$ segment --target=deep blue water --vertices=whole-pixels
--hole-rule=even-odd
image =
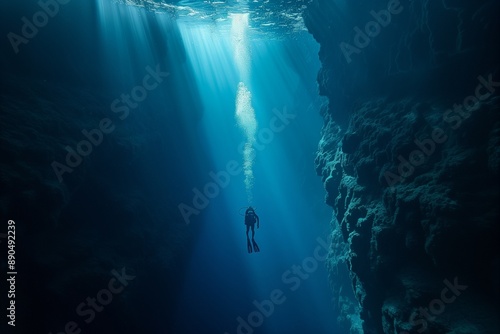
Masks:
[[[130,330],[160,333],[335,333],[335,312],[325,264],[332,211],[324,203],[324,189],[314,167],[314,157],[320,137],[322,121],[319,111],[324,101],[318,95],[316,75],[320,67],[318,56],[319,46],[303,27],[289,28],[297,13],[275,11],[276,18],[269,25],[257,15],[264,7],[225,6],[223,13],[200,15],[206,6],[183,2],[197,11],[195,16],[179,8],[177,17],[163,7],[155,11],[128,4],[97,0],[85,4],[74,2],[59,6],[57,15],[30,40],[2,53],[9,72],[29,82],[32,96],[67,112],[68,120],[55,120],[46,112],[41,113],[50,123],[65,122],[74,127],[67,134],[51,132],[61,140],[61,144],[49,146],[58,162],[64,162],[67,144],[75,149],[83,138],[81,131],[98,127],[103,116],[112,120],[113,129],[82,163],[69,173],[58,174],[52,167],[48,178],[71,193],[54,222],[41,216],[39,227],[32,231],[53,231],[48,243],[58,245],[58,250],[47,250],[44,267],[33,264],[33,273],[42,271],[46,288],[27,292],[35,304],[52,295],[42,313],[20,319],[38,318],[37,328],[44,331],[63,329],[66,321],[76,320],[83,332]],[[108,280],[110,270],[130,266],[137,277],[118,302],[88,325],[75,315],[75,306],[87,296],[95,293]],[[250,205],[255,207],[261,224],[254,237],[261,251],[248,254],[243,212]],[[23,24],[17,18],[41,10],[33,1],[24,6],[2,5],[13,14],[2,26],[18,33]],[[193,189],[204,192],[208,203],[187,216],[180,206],[195,208]],[[98,267],[99,277],[87,280],[86,257]],[[25,254],[35,253],[37,236],[32,232],[25,238],[34,242]],[[251,136],[253,151],[245,157],[242,146]],[[222,175],[224,186],[213,187],[213,173]],[[24,85],[22,80],[10,76],[11,87]],[[230,175],[226,173],[228,164],[234,164],[239,171]],[[247,100],[238,102],[243,84]],[[174,263],[166,249],[175,248]],[[263,304],[266,311],[257,309],[253,301]],[[62,248],[67,258],[59,263]],[[206,195],[207,185],[216,195]],[[131,328],[126,322],[131,317],[135,319]],[[51,209],[40,204],[40,212]],[[246,179],[244,172],[251,173],[251,179]],[[279,301],[270,308],[272,298]],[[82,113],[72,118],[74,110]],[[242,327],[240,318],[248,323]]]
[[[257,333],[279,332],[284,333],[335,332],[334,312],[324,262],[318,262],[305,279],[287,271],[312,256],[319,244],[317,238],[327,239],[330,213],[323,203],[323,189],[320,181],[314,174],[313,157],[319,140],[320,118],[317,112],[320,102],[315,90],[314,75],[320,67],[314,55],[318,52],[318,46],[305,34],[300,34],[293,39],[248,41],[251,57],[248,84],[258,125],[256,151],[253,169],[254,177],[253,202],[261,221],[261,228],[257,230],[256,236],[261,252],[248,255],[241,208],[247,205],[243,172],[231,177],[229,184],[192,223],[201,225],[195,248],[189,261],[189,268],[177,310],[176,330],[196,331],[237,333],[240,317],[249,323],[251,313],[257,310],[253,301],[269,300],[271,292],[276,289],[281,290],[285,299],[258,327],[250,326]],[[243,157],[237,148],[245,139],[236,124],[234,112],[238,78],[231,66],[231,52],[223,35],[221,41],[210,32],[198,26],[195,31],[204,35],[201,42],[193,31],[188,37],[193,38],[187,48],[188,57],[192,62],[206,115],[199,126],[204,135],[203,142],[217,172],[224,170],[229,161],[236,160],[241,167]],[[278,115],[291,115],[280,124],[280,132],[268,132]],[[192,185],[202,190],[205,183]],[[206,35],[213,35],[209,43]],[[238,329],[245,334],[248,329]],[[207,173],[205,180],[211,181]]]
[[[0,307],[3,311],[0,333],[96,334],[103,333],[137,334],[368,333],[498,333],[498,172],[500,164],[498,30],[499,1],[327,0],[0,0],[0,270]],[[244,212],[252,206],[261,220],[253,241],[247,240]]]

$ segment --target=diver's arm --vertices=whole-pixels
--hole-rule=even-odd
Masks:
[[[256,214],[257,222],[257,228],[261,227],[260,226],[260,220],[258,216]]]

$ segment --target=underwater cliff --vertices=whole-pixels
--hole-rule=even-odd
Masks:
[[[499,2],[493,1],[466,2],[384,1],[342,2],[317,0],[309,5],[305,15],[307,27],[321,46],[319,54],[322,64],[318,77],[320,93],[328,97],[329,103],[322,111],[324,123],[316,161],[317,173],[322,177],[327,193],[326,201],[334,210],[333,233],[347,248],[330,258],[331,281],[338,282],[335,267],[345,262],[349,269],[349,281],[336,289],[337,301],[343,303],[342,295],[351,287],[361,307],[359,311],[364,324],[355,333],[498,333],[499,272],[498,245],[498,179],[500,147],[499,91],[500,87],[498,29]]]

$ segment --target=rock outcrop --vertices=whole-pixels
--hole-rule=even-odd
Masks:
[[[499,3],[495,1],[464,2],[460,1],[362,1],[354,2],[314,0],[303,15],[309,30],[321,46],[319,55],[323,65],[318,75],[320,93],[330,100],[321,112],[325,121],[316,161],[317,172],[323,179],[327,193],[326,202],[334,208],[333,234],[339,242],[332,244],[331,261],[332,282],[339,304],[345,305],[342,319],[350,319],[351,332],[379,333],[496,333],[500,329],[497,318],[499,291],[498,220],[500,136],[500,87],[499,58]],[[355,300],[349,298],[349,288],[337,273],[340,259],[346,263]]]

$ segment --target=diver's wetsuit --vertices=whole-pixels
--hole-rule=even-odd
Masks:
[[[246,233],[248,238],[248,234],[250,227],[252,230],[252,238],[254,237],[255,233],[255,228],[254,230],[255,224],[256,222],[258,227],[259,227],[260,221],[259,223],[259,218],[255,213],[255,212],[252,208],[248,208],[246,211],[245,216],[245,225],[247,226]]]
[[[252,251],[252,244],[253,246],[253,251],[257,252],[261,251],[260,250],[257,244],[254,239],[255,233],[255,223],[257,223],[257,227],[258,229],[260,227],[260,223],[259,218],[252,207],[250,207],[246,210],[245,215],[246,234],[247,236],[247,244],[248,252],[251,253]],[[248,234],[251,227],[252,233],[252,241],[251,243]]]

